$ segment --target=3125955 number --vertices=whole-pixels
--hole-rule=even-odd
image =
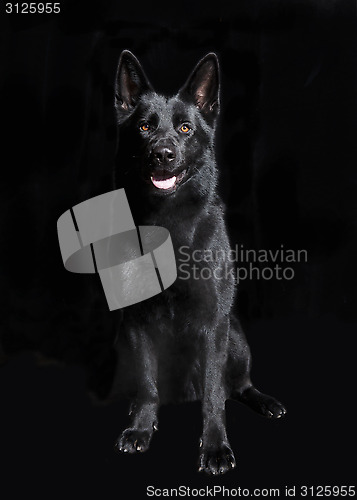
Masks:
[[[5,4],[6,13],[9,14],[49,14],[53,13],[57,14],[61,12],[61,7],[60,2],[52,3],[37,3],[33,2],[29,3],[13,3],[9,2]]]

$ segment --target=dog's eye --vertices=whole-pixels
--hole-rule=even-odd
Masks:
[[[149,130],[150,126],[148,123],[144,123],[140,125],[140,130],[141,130],[145,132]]]
[[[185,124],[184,124],[180,127],[180,131],[184,133],[188,133],[191,130],[189,126]]]

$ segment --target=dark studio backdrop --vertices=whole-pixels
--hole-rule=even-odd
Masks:
[[[183,2],[172,7],[111,1],[93,2],[62,0],[59,15],[5,15],[5,2],[1,0],[0,11],[1,281],[1,305],[2,367],[0,371],[0,490],[4,500],[32,494],[39,498],[117,498],[125,492],[145,499],[147,484],[159,487],[219,485],[263,488],[308,485],[351,485],[354,481],[355,418],[354,399],[356,312],[356,115],[357,19],[355,2],[346,0],[312,1],[243,1],[229,7]],[[113,105],[113,83],[120,52],[126,48],[136,53],[157,92],[176,93],[200,57],[213,50],[219,55],[222,80],[222,106],[217,142],[221,192],[227,206],[227,220],[232,243],[253,249],[306,249],[307,262],[293,264],[294,280],[245,280],[240,283],[237,304],[253,354],[253,379],[258,387],[282,400],[289,410],[285,420],[269,421],[232,401],[227,404],[228,435],[237,459],[237,469],[223,477],[209,478],[195,473],[201,424],[200,404],[163,407],[160,416],[160,428],[148,453],[135,457],[115,454],[112,444],[127,422],[126,402],[105,403],[115,368],[113,345],[117,312],[109,312],[97,277],[67,273],[62,264],[56,233],[56,219],[68,208],[92,196],[111,190],[111,174],[117,144]]]

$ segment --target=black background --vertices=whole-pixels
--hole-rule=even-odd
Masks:
[[[6,15],[3,0],[0,4],[1,230],[1,329],[5,363],[0,372],[1,425],[0,430],[1,490],[5,498],[34,495],[38,498],[117,498],[125,492],[144,499],[147,484],[170,488],[181,484],[193,487],[218,484],[233,487],[267,488],[300,485],[353,485],[355,474],[355,437],[354,340],[356,325],[356,122],[357,19],[355,1],[243,1],[230,6],[185,1],[171,5],[66,0],[59,15]],[[294,280],[249,280],[241,282],[237,303],[253,354],[253,379],[258,387],[287,403],[287,418],[271,422],[232,402],[227,403],[228,433],[239,467],[224,477],[210,478],[195,473],[201,424],[199,404],[163,407],[160,416],[160,428],[147,454],[138,457],[116,455],[111,445],[126,423],[126,403],[105,403],[115,364],[112,346],[116,313],[107,312],[104,296],[96,294],[100,285],[93,276],[65,273],[57,243],[56,220],[66,209],[92,196],[110,190],[117,135],[113,111],[113,85],[118,57],[125,47],[138,56],[157,92],[176,92],[200,57],[213,50],[220,58],[222,82],[222,109],[217,143],[221,180],[220,189],[227,206],[227,218],[232,242],[256,249],[307,249],[309,262],[294,265]],[[89,393],[98,395],[101,403],[95,403]]]

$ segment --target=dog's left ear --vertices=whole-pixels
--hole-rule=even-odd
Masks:
[[[124,50],[120,57],[115,85],[115,107],[118,113],[119,119],[122,115],[127,116],[134,109],[143,93],[152,90],[152,88],[137,58],[128,50]]]
[[[197,64],[184,86],[180,89],[179,94],[180,97],[185,100],[193,100],[195,104],[207,118],[215,118],[219,111],[219,89],[220,85],[219,78],[219,66],[218,59],[215,53],[209,53]]]

